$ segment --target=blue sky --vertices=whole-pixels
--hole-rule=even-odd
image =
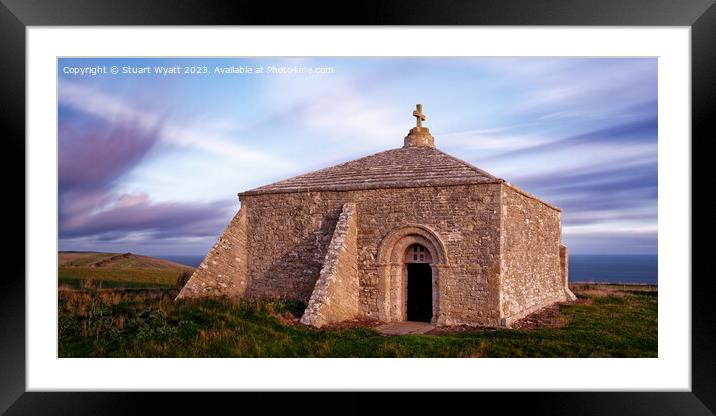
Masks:
[[[415,103],[422,103],[429,127],[440,149],[473,164],[563,209],[563,239],[573,254],[655,254],[657,250],[657,60],[652,58],[423,58],[75,59],[59,59],[59,249],[131,252],[153,255],[205,255],[239,207],[237,192],[398,146],[416,120],[411,116]],[[155,74],[155,67],[170,68],[192,66],[208,73]],[[214,70],[242,68],[263,68],[263,73],[221,73]],[[319,73],[285,73],[287,68],[325,68]],[[150,74],[122,73],[124,68],[148,68]],[[97,66],[108,73],[91,72]],[[121,73],[111,74],[113,65]]]

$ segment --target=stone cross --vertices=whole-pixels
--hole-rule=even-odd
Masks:
[[[422,104],[418,104],[416,105],[416,109],[413,113],[413,116],[416,117],[417,121],[417,127],[418,129],[422,128],[422,121],[426,120],[426,116],[422,113]]]

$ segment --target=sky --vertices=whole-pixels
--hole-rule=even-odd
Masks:
[[[416,123],[411,111],[421,102],[437,147],[563,209],[563,240],[572,254],[657,254],[657,58],[164,58],[160,59],[64,58],[58,60],[58,217],[60,249],[140,253],[150,255],[205,255],[239,208],[237,193],[286,178],[400,146],[409,129]]]

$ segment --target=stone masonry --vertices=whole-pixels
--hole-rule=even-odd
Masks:
[[[207,296],[222,296],[241,297],[245,292],[248,281],[247,267],[248,263],[247,250],[247,220],[246,209],[242,208],[235,216],[187,283],[180,292],[177,299]]]
[[[357,226],[355,214],[355,203],[345,203],[328,248],[324,263],[304,315],[301,319],[301,323],[318,327],[333,323],[351,319],[360,316],[359,302],[359,288],[357,258]]]
[[[555,302],[574,299],[567,286],[566,247],[561,244],[561,210],[480,169],[438,150],[428,129],[419,124],[425,118],[420,107],[413,113],[419,121],[404,140],[404,146],[240,193],[241,208],[177,298],[208,296],[295,299],[309,303],[301,322],[317,327],[352,318],[373,319],[388,322],[405,321],[408,303],[432,312],[432,324],[444,325],[510,326],[515,320]],[[431,299],[409,299],[408,288],[417,276],[410,276],[406,261],[410,248],[417,246],[429,254]]]
[[[501,314],[505,320],[501,325],[508,326],[513,322],[551,303],[568,300],[568,292],[562,272],[561,241],[561,212],[522,193],[509,186],[502,186],[502,245]]]

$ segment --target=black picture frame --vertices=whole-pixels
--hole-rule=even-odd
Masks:
[[[0,411],[9,414],[124,414],[151,411],[153,405],[160,405],[164,413],[186,413],[196,406],[204,413],[225,408],[231,409],[258,404],[272,411],[285,411],[334,409],[339,413],[366,413],[380,410],[405,412],[414,405],[425,411],[438,406],[443,413],[461,408],[484,409],[488,405],[500,413],[595,414],[674,414],[713,415],[716,410],[716,317],[710,273],[692,275],[692,389],[687,392],[632,392],[482,393],[435,399],[426,396],[390,397],[360,393],[339,393],[320,398],[310,395],[288,397],[282,400],[262,394],[249,397],[243,393],[206,395],[179,393],[74,393],[26,392],[25,361],[25,209],[25,182],[16,180],[25,169],[25,30],[27,26],[104,25],[449,25],[687,26],[691,28],[692,90],[692,154],[715,137],[712,118],[713,106],[716,102],[716,7],[713,0],[498,0],[386,1],[374,0],[344,3],[321,0],[305,2],[166,0],[141,1],[137,0],[0,0],[0,111],[4,156],[2,166],[5,201],[6,261],[3,275],[0,279]],[[692,259],[700,258],[710,246],[692,244]],[[695,205],[692,200],[692,216],[709,205]],[[710,176],[695,174],[692,161],[692,180]]]

